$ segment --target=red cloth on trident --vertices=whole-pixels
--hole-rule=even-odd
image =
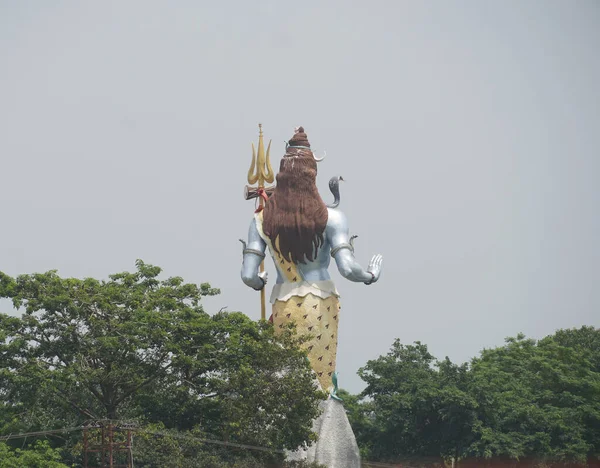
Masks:
[[[259,196],[264,199],[265,204],[268,200],[268,196],[264,188],[259,188],[257,192],[258,196]],[[259,206],[255,211],[255,213],[258,213],[264,209],[264,204],[263,206]]]

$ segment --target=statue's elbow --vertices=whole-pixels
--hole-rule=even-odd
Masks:
[[[250,287],[252,287],[255,281],[255,276],[248,272],[242,270],[241,274],[241,278],[244,283],[245,284]]]
[[[344,264],[340,264],[342,265],[338,265],[338,270],[343,277],[347,279],[350,279],[353,275],[353,269],[350,265]]]

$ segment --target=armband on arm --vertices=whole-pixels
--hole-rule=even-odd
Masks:
[[[266,254],[258,250],[249,248],[247,247],[247,243],[243,239],[239,239],[239,240],[243,245],[243,255],[248,254],[253,254],[258,256],[262,258],[265,258]]]
[[[331,256],[334,257],[340,250],[347,249],[354,253],[354,249],[352,245],[347,243],[342,243],[331,250]]]
[[[254,249],[247,248],[243,250],[243,255],[248,254],[253,254],[258,256],[262,258],[265,258],[265,254],[264,253]]]

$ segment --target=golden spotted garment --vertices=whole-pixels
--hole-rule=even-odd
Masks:
[[[273,323],[276,331],[291,322],[295,322],[297,331],[304,335],[310,335],[311,339],[303,345],[307,349],[309,360],[323,390],[329,390],[332,386],[332,377],[336,367],[337,339],[340,306],[338,293],[332,281],[307,282],[303,278],[300,271],[295,264],[286,260],[274,249],[270,240],[262,231],[262,212],[255,215],[257,229],[261,237],[266,243],[277,268],[285,282],[275,285],[271,298],[273,317]]]

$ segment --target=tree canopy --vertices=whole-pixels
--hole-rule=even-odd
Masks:
[[[203,310],[200,299],[220,292],[207,284],[197,285],[186,283],[179,276],[160,280],[161,268],[138,261],[136,271],[111,275],[108,280],[61,278],[56,271],[12,277],[0,272],[0,297],[9,298],[23,313],[21,318],[0,314],[0,393],[4,396],[0,409],[0,434],[26,432],[78,426],[87,420],[126,419],[135,421],[138,426],[159,422],[168,430],[191,431],[214,439],[252,444],[277,450],[294,448],[313,439],[311,421],[318,413],[318,401],[323,395],[316,389],[305,353],[298,348],[301,341],[291,330],[276,336],[269,323],[252,321],[244,314],[223,312],[210,315]],[[53,438],[54,443],[76,452],[78,439],[74,437],[61,442]]]
[[[14,449],[5,443],[0,443],[0,468],[68,468],[68,465],[61,462],[62,458],[61,451],[57,449],[52,448],[47,441],[37,441],[34,445],[29,445],[26,449],[18,448]]]
[[[506,460],[512,463],[528,463],[535,460],[548,464],[581,463],[600,459],[600,331],[591,327],[563,330],[536,342],[521,335],[507,339],[504,346],[484,350],[468,364],[456,365],[447,358],[439,362],[430,354],[425,344],[403,345],[397,339],[388,354],[369,362],[358,372],[367,385],[361,395],[351,398],[349,415],[363,453],[370,459],[384,461],[406,460],[412,458],[439,462],[453,458],[465,465],[484,466],[492,460]]]

